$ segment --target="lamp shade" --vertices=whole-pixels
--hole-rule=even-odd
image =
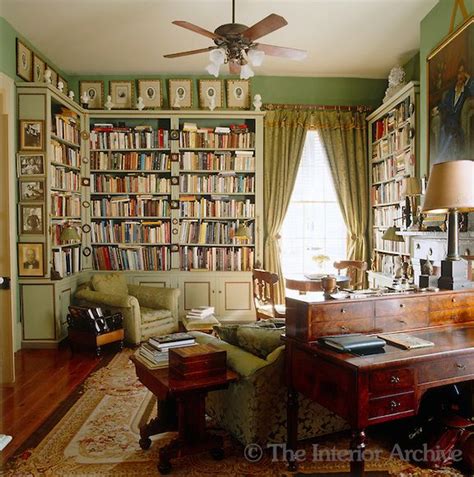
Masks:
[[[451,210],[455,210],[459,212],[466,212],[474,210],[474,161],[468,160],[459,160],[435,164],[432,168],[429,179],[423,207],[423,212],[445,213]]]
[[[385,232],[382,237],[382,240],[385,240],[395,242],[404,242],[404,237],[399,235],[396,232],[399,230],[394,226],[390,226]]]
[[[234,234],[234,238],[243,239],[250,239],[250,233],[248,228],[246,224],[242,223],[243,224],[240,224]]]
[[[403,180],[402,187],[402,195],[406,197],[414,197],[420,195],[421,195],[421,180],[415,177],[408,177]]]
[[[76,240],[80,240],[80,238],[76,229],[70,226],[66,226],[66,227],[62,229],[60,236],[60,240],[65,242],[67,241]]]

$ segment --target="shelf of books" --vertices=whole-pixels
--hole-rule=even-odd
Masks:
[[[369,171],[372,233],[373,271],[382,272],[390,269],[399,258],[409,256],[409,247],[408,243],[383,240],[382,236],[388,227],[395,226],[403,229],[403,213],[406,201],[402,191],[404,178],[416,176],[417,166],[418,146],[417,141],[419,84],[412,81],[403,88],[368,117],[369,125],[368,129],[369,139]]]

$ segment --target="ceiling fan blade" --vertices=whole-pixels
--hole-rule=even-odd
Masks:
[[[229,61],[229,70],[230,74],[240,74],[241,66],[241,65],[234,61]]]
[[[283,17],[276,14],[270,14],[270,15],[250,27],[242,33],[244,37],[252,41],[253,41],[266,35],[287,25],[288,23]]]
[[[178,20],[171,22],[174,24],[181,27],[202,35],[212,39],[223,39],[223,37],[213,32],[211,32],[203,28],[186,21],[183,21]]]
[[[258,43],[255,48],[258,50],[263,51],[266,55],[270,56],[274,56],[286,58],[294,60],[301,60],[307,58],[307,51],[299,49],[290,48]]]
[[[204,48],[193,50],[164,55],[165,58],[174,58],[191,55],[208,52],[209,51],[216,49],[218,47],[206,47],[208,48]]]

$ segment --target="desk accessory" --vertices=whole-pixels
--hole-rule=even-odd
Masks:
[[[395,333],[391,334],[379,334],[378,336],[382,339],[389,343],[400,347],[406,350],[416,349],[430,347],[434,346],[433,342],[419,338],[415,336],[402,333]]]
[[[317,342],[322,345],[340,352],[361,352],[371,350],[381,349],[386,345],[386,341],[376,336],[371,336],[355,333],[357,334],[351,334],[327,336],[319,338]]]

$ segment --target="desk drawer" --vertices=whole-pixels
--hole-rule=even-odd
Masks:
[[[418,382],[420,385],[433,382],[451,379],[455,382],[457,378],[474,375],[474,357],[472,354],[461,356],[436,359],[423,363],[418,366]]]
[[[474,321],[474,306],[468,308],[464,308],[454,307],[450,309],[441,310],[437,311],[431,311],[429,315],[429,319],[430,325],[441,325],[451,323],[462,323],[467,322]]]
[[[428,326],[429,321],[429,317],[427,311],[422,313],[417,314],[402,316],[396,316],[376,317],[375,321],[377,331],[387,332],[396,331],[401,331],[425,327]]]
[[[386,299],[375,301],[375,313],[377,317],[381,316],[405,316],[408,318],[421,314],[425,314],[428,310],[428,300],[425,298],[398,298],[394,299]]]
[[[344,303],[326,304],[319,306],[313,306],[311,315],[312,321],[317,321],[350,320],[361,318],[372,317],[374,307],[373,302],[361,302],[359,303]]]
[[[337,334],[358,333],[365,333],[372,332],[374,328],[373,323],[373,317],[367,318],[348,320],[339,320],[315,323],[312,324],[314,328],[317,328],[317,333],[312,333],[313,335],[322,336]]]
[[[399,369],[376,371],[371,372],[369,376],[369,391],[373,394],[384,395],[391,394],[414,387],[414,371],[409,368],[401,368]]]
[[[474,307],[474,292],[470,293],[461,293],[445,294],[437,296],[431,296],[429,300],[430,304],[430,311],[449,310],[453,308],[464,307]]]
[[[410,412],[414,412],[415,408],[415,395],[413,391],[408,393],[398,394],[369,400],[369,419],[375,419],[402,413]]]

